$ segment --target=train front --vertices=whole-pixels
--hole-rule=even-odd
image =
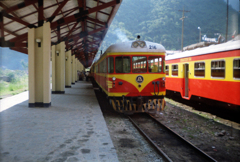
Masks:
[[[151,113],[155,113],[159,112],[164,109],[165,105],[164,97],[166,92],[165,85],[165,48],[161,45],[156,43],[138,40],[136,41],[119,43],[114,45],[110,46],[106,52],[108,53],[108,68],[112,69],[112,73],[108,74],[106,85],[107,93],[110,103],[116,111],[126,113],[147,112]]]

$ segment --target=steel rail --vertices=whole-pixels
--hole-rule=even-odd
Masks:
[[[204,157],[208,159],[209,159],[209,161],[217,162],[217,160],[216,160],[197,147],[195,146],[190,142],[185,139],[168,127],[167,126],[163,124],[159,121],[153,116],[149,114],[148,115],[148,116],[161,126],[168,130],[170,132],[182,141],[187,144],[192,148],[195,150],[196,150]],[[128,116],[129,119],[138,130],[148,141],[155,149],[156,150],[163,156],[164,160],[169,161],[173,162],[172,161],[169,157],[168,157],[166,153],[164,153],[162,149],[157,146],[145,132],[138,126],[130,116]]]
[[[200,149],[194,145],[189,141],[185,139],[177,133],[175,132],[170,128],[165,125],[159,121],[153,116],[149,114],[148,114],[151,118],[164,127],[174,134],[179,138],[184,141],[193,148],[197,150],[201,153],[202,153],[202,155],[210,159],[215,162],[217,162],[217,160],[216,160]]]
[[[160,153],[161,156],[162,154],[163,159],[169,162],[173,162],[172,161],[158,146],[150,139],[151,138],[146,135],[148,134],[145,134],[143,130],[138,126],[130,116],[128,116],[129,119],[138,130],[148,141],[154,148],[154,149]]]

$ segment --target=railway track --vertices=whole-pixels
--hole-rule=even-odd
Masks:
[[[147,114],[135,114],[131,116],[128,117],[133,124],[146,138],[155,148],[160,154],[164,157],[165,161],[192,161],[196,162],[217,161],[211,157],[195,146],[174,132],[169,128],[162,124],[158,121],[152,116]]]

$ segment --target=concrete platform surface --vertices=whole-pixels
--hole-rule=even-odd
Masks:
[[[43,162],[47,161],[54,162],[75,162],[79,161],[84,162],[110,162],[118,161],[117,155],[108,131],[107,127],[91,84],[84,81],[77,83],[70,88],[65,88],[65,94],[52,94],[52,106],[48,108],[28,108],[28,97],[27,92],[15,96],[0,100],[0,162]],[[15,102],[22,102],[16,104]]]

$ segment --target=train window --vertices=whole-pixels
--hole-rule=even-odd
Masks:
[[[105,59],[102,61],[103,71],[101,72],[106,73],[107,71],[107,65],[106,67],[107,63],[106,65],[106,59]]]
[[[178,76],[178,65],[172,65],[172,76]]]
[[[221,60],[222,61],[212,61],[211,64],[211,76],[213,77],[224,78],[225,76],[225,61]]]
[[[116,73],[129,73],[130,71],[130,57],[124,57],[120,56],[122,57],[116,57],[115,60],[115,69]]]
[[[103,62],[100,62],[99,65],[99,73],[103,73]]]
[[[233,62],[233,77],[236,79],[240,79],[240,59],[234,59]]]
[[[113,73],[114,71],[114,61],[113,57],[108,57],[108,73]]]
[[[99,67],[99,71],[100,73],[104,73],[105,71],[105,66],[106,68],[105,61],[106,60],[104,60],[100,62]]]
[[[169,65],[167,65],[165,66],[166,70],[165,69],[166,73],[167,77],[169,74]]]
[[[205,77],[205,62],[195,62],[194,65],[194,75],[198,77]]]
[[[148,68],[149,72],[155,73],[156,72],[162,72],[162,58],[161,57],[151,56],[148,58]]]
[[[98,63],[96,66],[96,73],[99,73],[98,68]]]
[[[101,73],[105,72],[104,71],[104,65],[103,60],[100,64]]]
[[[147,58],[145,57],[139,56],[136,56],[132,57],[132,62],[133,66],[131,67],[133,67],[132,72],[135,73],[140,73],[147,72],[147,67],[146,62],[147,64]]]

